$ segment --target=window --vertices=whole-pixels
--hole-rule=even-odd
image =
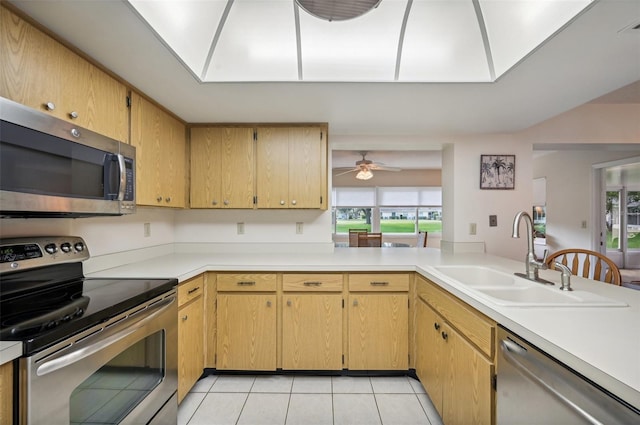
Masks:
[[[438,233],[442,231],[441,187],[385,187],[383,188],[334,188],[333,195],[335,233],[348,233],[349,229],[366,229],[372,232],[380,232],[390,234],[415,234],[419,231]]]

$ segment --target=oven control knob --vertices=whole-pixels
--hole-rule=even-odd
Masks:
[[[76,242],[74,245],[74,247],[77,252],[81,252],[84,251],[85,247],[83,243],[81,242]]]
[[[64,253],[68,253],[71,252],[72,248],[71,244],[67,242],[60,244],[60,248]]]
[[[56,253],[58,250],[58,249],[55,244],[51,243],[45,246],[45,251],[50,254],[52,255]]]

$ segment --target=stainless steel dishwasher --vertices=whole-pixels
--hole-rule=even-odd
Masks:
[[[540,425],[547,424],[599,424],[608,425],[619,424],[624,425],[640,423],[640,410],[618,399],[598,386],[506,329],[498,327],[499,349],[497,383],[497,425],[532,424]]]

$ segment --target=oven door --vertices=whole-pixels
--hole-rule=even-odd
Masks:
[[[21,420],[23,424],[37,425],[96,424],[151,424],[177,412],[176,392],[177,388],[177,304],[174,290],[90,329],[85,331],[32,356],[21,359],[23,375],[21,405]],[[176,415],[170,421],[175,423]]]

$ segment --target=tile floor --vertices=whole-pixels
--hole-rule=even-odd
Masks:
[[[341,425],[376,425],[443,425],[441,420],[419,381],[408,377],[376,377],[261,375],[257,376],[211,375],[199,380],[179,406],[178,425],[246,424],[251,425],[309,425],[318,424]]]

